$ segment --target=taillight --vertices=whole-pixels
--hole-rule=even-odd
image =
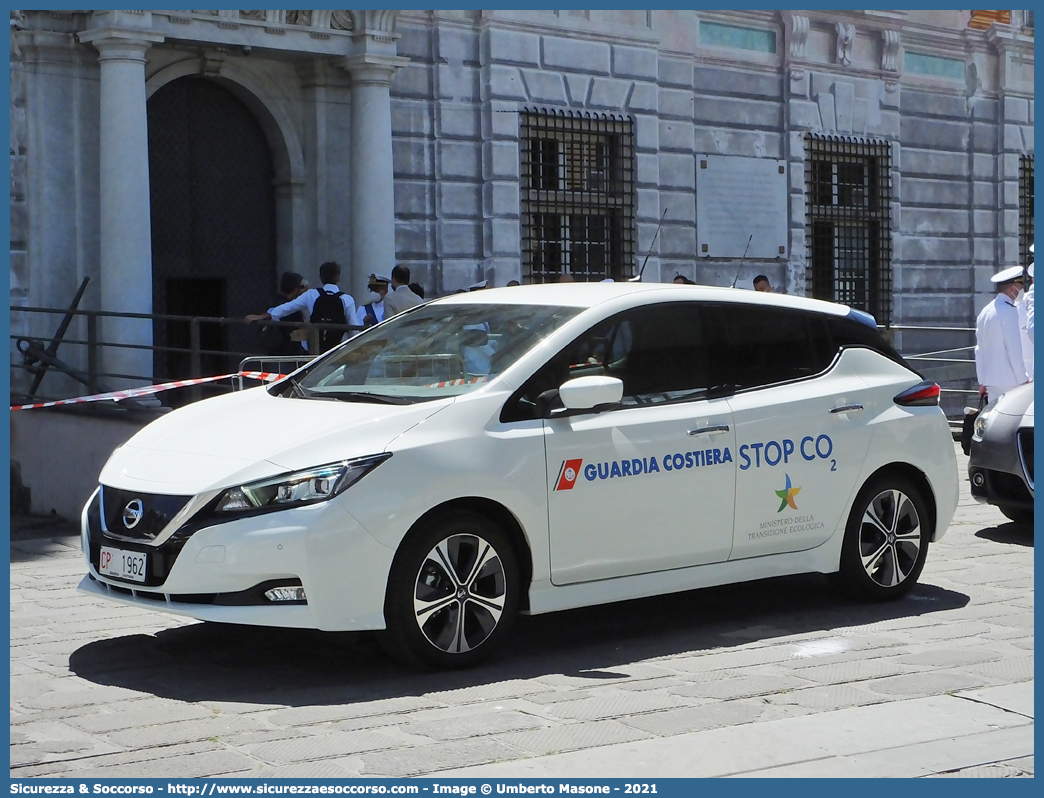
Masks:
[[[938,406],[941,392],[940,386],[932,381],[925,380],[895,396],[893,400],[896,404],[904,406]]]

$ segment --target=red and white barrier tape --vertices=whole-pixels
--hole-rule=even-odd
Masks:
[[[11,406],[10,411],[32,409],[110,400],[114,401],[150,395],[173,389],[240,377],[268,382],[277,380],[287,376],[281,373],[250,371],[177,381],[61,400],[16,406]],[[427,385],[423,387],[434,388],[443,388],[483,382],[489,379],[488,374],[468,379],[456,379]]]
[[[286,376],[286,374],[270,372],[260,372],[253,371],[249,372],[240,372],[237,374],[229,376],[236,377],[241,377],[269,382],[274,381]]]
[[[15,406],[11,406],[10,410],[22,410],[110,400],[117,401],[125,399],[149,395],[176,388],[201,384],[240,377],[270,382],[286,376],[280,373],[262,372],[238,372],[238,373],[176,381],[159,384],[55,401]]]
[[[439,388],[450,387],[483,382],[489,379],[488,375],[484,375],[473,378],[467,379],[456,379],[422,386],[428,388]]]

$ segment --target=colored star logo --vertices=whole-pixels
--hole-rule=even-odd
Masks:
[[[795,498],[802,488],[798,487],[793,487],[789,476],[787,473],[785,488],[774,493],[782,500],[777,512],[782,512],[788,505],[791,509],[798,510],[795,502]]]

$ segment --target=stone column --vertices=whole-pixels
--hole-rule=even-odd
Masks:
[[[981,270],[977,283],[989,289],[989,293],[983,298],[988,300],[995,292],[995,285],[984,280],[998,270],[1013,265],[1022,265],[1020,249],[1020,160],[1034,153],[1033,80],[1034,73],[1033,38],[1010,25],[995,23],[986,30],[986,40],[996,52],[995,80],[999,104],[997,127],[997,143],[998,216],[996,226],[996,247],[988,261],[989,270]],[[995,12],[978,11],[974,14],[991,14]],[[979,74],[989,74],[984,70]]]
[[[396,262],[395,241],[394,196],[390,87],[396,70],[408,62],[407,58],[385,55],[364,54],[345,58],[344,65],[352,77],[351,101],[351,136],[350,215],[352,259],[348,275],[342,275],[342,289],[348,290],[360,303],[366,295],[368,275],[372,273],[389,274]]]
[[[315,275],[318,264],[314,262],[314,255],[308,257],[314,250],[305,249],[311,242],[306,241],[307,236],[304,232],[307,228],[305,220],[306,182],[302,179],[288,178],[281,180],[277,178],[274,184],[274,193],[276,212],[276,267],[277,276],[286,271],[296,271],[301,272],[312,285],[317,279]]]
[[[100,73],[100,265],[102,310],[139,313],[152,313],[151,230],[145,75],[146,52],[153,42],[162,41],[162,37],[142,30],[108,27],[80,33],[81,40],[93,44],[99,51]],[[152,377],[152,352],[147,350],[104,348],[102,352],[102,369],[105,373],[130,375],[148,380]],[[106,318],[101,327],[101,340],[145,346],[152,345],[152,323],[147,320]],[[129,381],[109,377],[105,380],[109,385],[126,386]]]

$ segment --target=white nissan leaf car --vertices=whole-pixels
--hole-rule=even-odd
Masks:
[[[900,597],[918,580],[930,544],[943,536],[958,503],[958,468],[937,385],[923,381],[877,333],[872,317],[843,306],[795,297],[689,286],[599,283],[517,287],[464,294],[428,303],[376,326],[272,385],[194,403],[150,424],[112,454],[82,515],[82,545],[89,569],[79,588],[91,595],[204,620],[325,630],[384,630],[388,645],[407,659],[437,668],[471,665],[497,647],[519,612],[533,614],[788,574],[830,573],[851,592],[872,600]]]

